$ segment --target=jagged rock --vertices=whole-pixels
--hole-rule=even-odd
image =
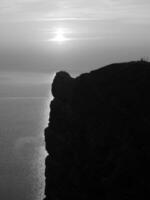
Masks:
[[[131,200],[139,198],[146,199],[150,198],[149,184],[150,176],[149,174],[150,164],[150,97],[149,93],[150,87],[150,63],[141,61],[136,62],[113,64],[82,75],[74,79],[66,72],[58,72],[52,84],[52,93],[54,97],[51,103],[50,112],[50,121],[48,126],[45,131],[46,148],[49,154],[46,159],[46,168],[45,175],[46,177],[45,200],[75,200],[79,199],[84,200],[98,199],[105,200],[123,200],[127,199]]]
[[[56,76],[52,84],[52,95],[56,98],[66,101],[70,99],[67,98],[70,98],[72,91],[74,80],[67,72],[60,71],[62,72],[58,72],[57,71]]]

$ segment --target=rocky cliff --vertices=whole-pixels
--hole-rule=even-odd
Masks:
[[[46,169],[45,173],[46,179],[46,185],[45,192],[46,196],[45,200],[89,200],[94,199],[109,200],[146,199],[150,199],[150,177],[149,173],[150,167],[150,72],[150,63],[142,61],[134,62],[113,64],[88,73],[83,74],[76,78],[72,78],[67,72],[58,72],[56,75],[52,85],[52,93],[54,97],[50,105],[50,119],[49,124],[45,131],[46,148],[49,155],[46,157]]]

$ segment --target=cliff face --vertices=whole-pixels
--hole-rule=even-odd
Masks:
[[[75,200],[79,199],[84,200],[98,199],[105,200],[117,199],[118,200],[131,199],[131,200],[139,198],[143,199],[150,198],[149,183],[150,177],[149,173],[150,167],[150,98],[149,92],[150,90],[150,63],[142,61],[126,63],[113,64],[80,76],[74,79],[69,76],[66,72],[58,72],[52,84],[52,93],[54,97],[50,106],[50,121],[48,126],[45,131],[46,148],[49,154],[46,159],[46,169],[45,173],[46,179],[46,185],[45,192],[46,196],[45,200]]]

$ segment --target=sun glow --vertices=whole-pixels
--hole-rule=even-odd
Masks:
[[[62,28],[58,28],[54,33],[55,35],[50,41],[58,42],[59,43],[63,43],[68,40],[70,39],[65,36],[67,33],[67,31],[66,30]]]

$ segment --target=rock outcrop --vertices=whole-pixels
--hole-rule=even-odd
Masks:
[[[89,200],[93,199],[110,200],[133,200],[138,198],[143,199],[150,199],[150,177],[149,173],[150,169],[150,90],[150,62],[139,61],[137,62],[131,62],[127,63],[113,64],[85,74],[83,74],[76,78],[72,78],[67,72],[58,72],[56,75],[52,85],[52,93],[54,97],[50,106],[50,119],[49,124],[45,131],[46,148],[48,153],[46,160],[46,168],[45,175],[46,177],[45,200]]]

